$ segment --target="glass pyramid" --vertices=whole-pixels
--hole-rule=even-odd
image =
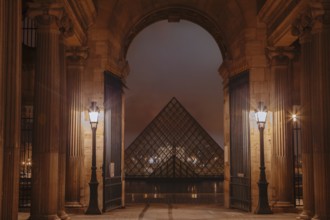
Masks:
[[[179,102],[176,98],[172,98],[171,100],[131,144],[125,151],[125,175],[129,178],[178,178],[223,177],[224,165],[224,154],[223,150],[188,112]]]

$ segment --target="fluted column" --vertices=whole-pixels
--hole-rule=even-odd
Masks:
[[[67,163],[66,190],[66,207],[73,209],[78,212],[83,210],[82,204],[80,202],[80,193],[81,187],[80,182],[81,178],[81,174],[83,167],[83,156],[81,128],[81,114],[82,110],[81,95],[81,76],[84,70],[84,62],[87,57],[87,48],[77,47],[72,47],[67,50],[67,78],[68,118],[68,136],[67,159]]]
[[[302,106],[300,114],[301,130],[301,151],[302,155],[303,191],[303,210],[299,215],[298,219],[311,219],[314,214],[314,175],[313,162],[312,131],[311,102],[312,98],[311,93],[311,83],[312,71],[313,55],[312,53],[313,49],[312,42],[311,33],[310,33],[312,24],[310,14],[303,14],[298,17],[292,29],[293,34],[299,36],[299,40],[301,47],[301,62],[302,64],[300,81],[301,87],[301,106]]]
[[[2,90],[1,117],[3,117],[1,123],[2,138],[0,142],[3,148],[3,151],[1,157],[3,157],[3,170],[1,178],[2,179],[1,210],[1,214],[0,219],[17,219],[18,209],[19,164],[20,145],[21,101],[21,49],[21,33],[22,35],[21,26],[21,1],[1,1],[1,14],[4,13],[3,27],[0,38],[3,43],[2,52],[0,55],[0,59],[2,59],[2,68],[0,69],[2,76],[1,83],[3,83],[0,87]]]
[[[291,61],[294,54],[293,48],[284,48],[281,47],[277,48],[268,48],[268,55],[271,61],[271,69],[274,97],[273,103],[274,107],[273,118],[273,129],[274,133],[273,140],[273,144],[274,174],[274,186],[276,190],[275,200],[273,206],[274,208],[287,210],[294,207],[293,179],[294,175],[293,164],[293,154],[291,128],[288,114],[292,108],[292,90],[291,92],[292,84]]]
[[[0,195],[2,195],[3,171],[3,135],[4,128],[3,130],[4,124],[4,93],[4,71],[3,62],[5,57],[3,47],[4,49],[4,26],[5,22],[4,21],[5,5],[5,1],[4,0],[0,0]],[[2,198],[0,198],[0,216],[2,216]]]
[[[62,219],[66,220],[70,219],[65,210],[65,201],[66,167],[66,152],[68,140],[67,135],[68,128],[67,97],[67,82],[66,78],[67,76],[66,71],[65,46],[63,42],[61,42],[60,47],[60,77],[61,75],[60,94],[61,99],[60,102],[60,126],[61,130],[60,134],[61,136],[60,140],[59,153],[59,173],[58,184],[59,188],[58,201],[58,216]]]
[[[315,212],[313,219],[327,220],[330,219],[330,210],[329,206],[330,202],[330,134],[330,55],[330,1],[323,1],[323,3],[316,3],[311,7],[314,24],[312,31],[312,50],[313,61],[311,81],[311,101],[312,131],[313,135],[312,144],[313,152],[314,174]]]
[[[32,179],[32,195],[31,214],[30,219],[59,219],[57,215],[58,211],[58,196],[59,192],[58,183],[59,152],[60,138],[60,93],[60,80],[61,80],[59,55],[60,49],[58,20],[62,16],[63,10],[61,4],[49,3],[45,3],[41,4],[33,3],[29,5],[29,16],[34,17],[38,28],[36,35],[37,39],[36,48],[37,55],[36,62],[35,87],[35,103],[33,136]]]

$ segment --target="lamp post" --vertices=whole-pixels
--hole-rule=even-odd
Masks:
[[[256,214],[272,214],[272,212],[269,206],[268,199],[268,194],[267,190],[268,184],[266,177],[265,169],[264,154],[264,129],[266,121],[267,113],[266,107],[260,102],[259,105],[259,109],[255,112],[256,120],[257,122],[260,135],[260,174],[258,183],[259,193],[259,199],[257,208],[255,211]]]
[[[99,108],[96,106],[96,102],[92,102],[91,105],[89,109],[89,116],[92,132],[92,160],[91,175],[91,179],[89,183],[90,189],[90,196],[89,205],[87,210],[85,214],[101,214],[101,211],[99,210],[98,203],[98,193],[97,189],[99,184],[97,180],[96,171],[96,132],[98,121],[99,112]]]

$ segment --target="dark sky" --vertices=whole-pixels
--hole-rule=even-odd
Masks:
[[[213,138],[216,141],[223,147],[223,102],[222,79],[218,73],[218,69],[222,61],[222,57],[219,49],[215,41],[209,33],[201,27],[193,23],[183,20],[177,23],[169,23],[166,21],[157,22],[147,27],[136,36],[129,48],[127,57],[130,67],[130,74],[127,79],[127,87],[129,88],[125,93],[126,99],[125,146],[129,145],[151,121],[170,100],[172,97],[176,97],[181,103]]]

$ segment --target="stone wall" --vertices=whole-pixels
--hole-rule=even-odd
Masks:
[[[103,185],[102,176],[102,171],[104,140],[104,104],[104,71],[108,69],[107,64],[107,60],[109,56],[108,35],[108,31],[104,29],[92,29],[89,32],[89,40],[88,44],[89,52],[89,56],[86,62],[85,69],[82,79],[82,101],[83,109],[82,116],[84,160],[84,167],[82,177],[81,203],[85,206],[87,206],[89,201],[89,185],[88,185],[91,175],[91,163],[92,157],[91,153],[92,149],[92,132],[89,121],[88,111],[91,101],[96,101],[98,106],[100,109],[100,113],[96,136],[96,158],[97,176],[99,184],[98,191],[99,207],[102,208]]]
[[[268,177],[268,182],[270,182],[271,175],[271,167],[272,129],[272,111],[270,107],[270,91],[269,87],[270,83],[270,77],[267,59],[265,55],[266,35],[266,30],[262,25],[258,28],[249,28],[243,29],[238,37],[234,39],[230,45],[231,58],[224,61],[219,71],[224,79],[224,128],[225,150],[225,180],[224,184],[225,202],[225,206],[229,208],[230,202],[230,160],[230,134],[229,95],[228,86],[229,78],[249,69],[250,85],[250,139],[251,183],[251,212],[256,209],[258,202],[258,187],[257,183],[259,179],[260,156],[259,151],[260,147],[259,138],[260,138],[257,124],[255,120],[254,111],[257,107],[257,103],[261,101],[268,107],[268,111],[266,127],[264,132],[265,148],[265,158],[266,174]],[[271,191],[269,190],[268,196],[271,197]],[[269,188],[270,190],[272,188],[272,184],[270,183]]]

